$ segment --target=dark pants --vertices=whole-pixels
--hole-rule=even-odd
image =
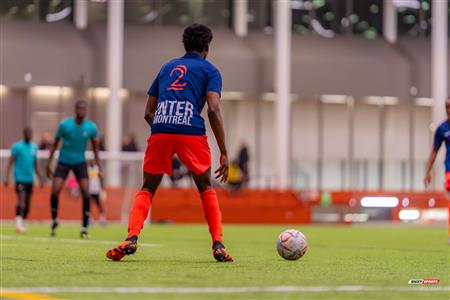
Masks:
[[[68,175],[71,170],[79,182],[82,179],[87,179],[88,177],[87,165],[84,163],[73,165],[69,165],[58,162],[54,176],[66,180]],[[81,190],[83,200],[82,207],[82,226],[87,227],[89,223],[90,213],[90,198],[88,192]],[[52,219],[56,221],[58,208],[59,200],[58,194],[52,194],[51,199],[51,207]]]
[[[100,199],[100,195],[98,194],[91,194],[91,198],[97,206],[98,210],[100,214],[104,213],[103,205],[102,204]]]
[[[26,219],[27,215],[28,215],[31,197],[31,196],[33,192],[33,184],[31,183],[23,183],[17,182],[16,185],[16,191],[18,198],[16,209],[16,216],[20,216],[24,219]]]

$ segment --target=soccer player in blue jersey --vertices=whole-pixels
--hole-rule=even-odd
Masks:
[[[445,104],[446,106],[447,120],[441,123],[436,130],[432,149],[430,153],[429,158],[426,169],[426,173],[424,179],[425,188],[431,183],[431,172],[438,152],[443,142],[445,142],[446,149],[445,168],[445,188],[447,192],[447,198],[450,194],[450,99],[448,99]],[[449,223],[448,242],[450,246],[450,200],[448,204],[449,216]]]
[[[34,174],[38,175],[42,186],[42,178],[39,172],[39,169],[37,165],[37,156],[38,148],[36,144],[32,142],[32,128],[26,127],[23,132],[23,140],[16,142],[11,148],[11,154],[6,172],[5,180],[4,182],[5,186],[9,186],[9,178],[13,164],[14,166],[14,175],[17,197],[18,199],[16,209],[16,232],[20,233],[27,231],[23,221],[27,218],[29,210],[31,197],[33,192]]]
[[[97,127],[92,121],[86,119],[87,109],[87,103],[83,100],[78,100],[75,105],[75,116],[64,120],[60,123],[56,133],[54,144],[47,164],[47,176],[53,176],[51,195],[51,213],[52,217],[51,232],[52,237],[56,235],[56,229],[59,223],[57,218],[59,197],[60,192],[70,171],[74,173],[79,185],[83,201],[82,208],[82,223],[80,235],[81,238],[89,238],[87,228],[89,223],[90,209],[89,181],[85,153],[88,141],[91,141],[95,162],[101,171],[98,152]],[[57,166],[53,175],[51,165],[55,152],[58,147],[61,140],[63,141],[60,151]]]
[[[215,173],[219,181],[226,182],[228,175],[228,161],[224,135],[224,127],[219,105],[222,85],[221,75],[218,69],[206,60],[213,36],[211,31],[208,27],[198,24],[193,24],[185,29],[183,35],[183,42],[186,52],[184,56],[172,60],[163,66],[148,91],[148,99],[145,114],[145,119],[150,126],[152,134],[148,140],[144,161],[144,183],[141,190],[135,197],[129,218],[128,231],[128,237],[121,245],[107,252],[107,257],[118,262],[125,256],[136,252],[138,236],[148,215],[152,200],[164,174],[172,175],[172,158],[176,154],[181,161],[191,172],[199,192],[212,240],[213,255],[216,260],[222,262],[229,262],[233,260],[222,243],[222,218],[215,190],[211,187],[211,155],[207,139],[204,120],[200,114],[207,102],[208,106],[208,117],[221,153],[219,169]]]

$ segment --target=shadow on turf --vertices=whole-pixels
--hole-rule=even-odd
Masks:
[[[410,251],[424,253],[428,253],[426,252],[433,253],[447,253],[447,251],[445,250],[438,250],[430,249],[426,250],[422,248],[390,248],[387,250],[399,251],[403,252],[406,251]],[[375,250],[379,251],[379,247],[359,246],[358,245],[358,249],[371,250]],[[318,248],[331,248],[336,249],[336,247],[332,247],[325,245],[316,245],[313,247]],[[340,246],[339,249],[346,249],[355,250],[355,248],[353,247]]]
[[[28,262],[39,261],[41,260],[35,259],[23,259],[19,258],[7,257],[2,256],[2,258],[0,259],[5,260],[19,261]]]
[[[189,259],[183,260],[168,260],[153,258],[155,259],[142,260],[144,259],[130,259],[126,260],[118,261],[105,260],[105,262],[110,263],[119,263],[123,264],[123,263],[127,264],[130,263],[132,264],[137,263],[141,264],[141,263],[162,264],[195,264],[193,265],[202,264],[214,264],[223,265],[234,264],[232,263],[221,263],[217,262],[214,260],[207,260],[209,261],[201,260],[187,260]]]

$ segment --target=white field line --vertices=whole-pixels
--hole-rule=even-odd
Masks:
[[[24,237],[26,236],[19,237],[7,235],[0,235],[0,239],[13,240],[31,240],[35,241],[54,242],[56,241],[68,243],[93,243],[97,244],[114,245],[120,243],[117,241],[109,241],[93,240],[73,239],[57,238],[35,237]],[[161,247],[161,245],[159,244],[138,243],[139,248],[140,247]]]
[[[383,291],[402,292],[446,292],[450,291],[450,286],[434,287],[420,287],[416,286],[406,287],[392,287],[362,286],[356,285],[354,286],[280,286],[258,287],[195,287],[181,288],[159,287],[33,287],[11,288],[0,290],[7,292],[38,293],[48,294],[59,293],[123,293],[128,294],[133,293],[156,294],[176,294],[233,293],[270,293],[309,292],[315,293],[330,292],[379,292]]]

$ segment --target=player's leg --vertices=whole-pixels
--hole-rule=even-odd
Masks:
[[[25,188],[25,192],[24,205],[22,213],[23,221],[24,222],[28,215],[29,211],[30,204],[31,198],[33,191],[33,184],[27,184]],[[25,225],[23,222],[23,226],[25,227]]]
[[[51,231],[51,235],[54,236],[56,235],[56,228],[59,226],[58,217],[59,195],[64,184],[64,179],[60,177],[54,177],[52,181],[51,196],[51,214],[52,218]]]
[[[144,181],[140,192],[136,193],[129,216],[128,229],[128,235],[125,241],[117,247],[108,251],[106,255],[110,260],[119,261],[124,257],[135,253],[137,249],[137,242],[138,236],[144,225],[144,223],[148,215],[153,197],[162,179],[163,174],[152,174],[144,172]]]
[[[82,218],[81,223],[80,238],[84,238],[89,239],[88,230],[90,215],[90,204],[89,185],[88,172],[86,163],[82,163],[71,167],[78,182],[82,199]]]
[[[79,185],[80,187],[80,191],[82,198],[82,220],[80,233],[80,237],[88,239],[89,237],[88,233],[88,229],[90,217],[90,196],[88,191],[89,185],[89,181],[87,178],[83,178],[78,180]]]
[[[69,166],[58,163],[54,175],[52,182],[51,195],[51,214],[52,218],[51,231],[51,236],[56,236],[56,228],[58,227],[59,223],[57,218],[58,212],[59,199],[59,195],[63,187],[66,178],[70,170]]]
[[[23,222],[23,213],[25,202],[26,195],[25,190],[25,184],[21,183],[16,183],[16,193],[17,197],[16,214],[16,232],[20,233],[25,231],[25,230]]]
[[[128,227],[128,238],[137,237],[142,229],[149,212],[152,200],[161,181],[164,174],[152,174],[144,172],[143,178],[143,185],[140,192],[136,194],[131,211],[130,211]]]
[[[123,243],[117,247],[108,251],[106,255],[109,259],[116,261],[120,260],[125,256],[135,253],[137,249],[137,239],[139,234],[142,229],[149,212],[152,200],[165,172],[171,176],[172,170],[173,144],[173,135],[159,134],[155,134],[150,137],[147,142],[147,147],[144,159],[143,185],[140,192],[136,193],[129,216],[128,231],[127,239]]]
[[[445,175],[445,187],[446,191],[445,195],[447,200],[448,206],[448,243],[450,246],[450,172],[446,172]]]
[[[106,217],[104,208],[100,198],[100,194],[91,194],[90,196],[94,203],[97,207],[99,214],[99,220],[100,226],[104,227],[107,225],[106,221]]]
[[[448,244],[450,247],[450,187],[448,186],[446,186],[447,191],[446,192],[445,194],[446,196],[448,207]]]
[[[194,173],[193,178],[201,197],[204,212],[206,220],[207,220],[210,234],[211,234],[212,242],[218,242],[222,243],[222,217],[217,197],[215,190],[211,186],[211,169],[209,169],[202,174],[198,175]]]
[[[209,169],[202,174],[192,174],[195,183],[200,194],[205,217],[207,221],[213,244],[213,255],[216,260],[220,262],[229,262],[233,261],[232,257],[227,252],[222,242],[223,231],[222,226],[222,216],[216,192],[211,185],[211,169]]]
[[[447,195],[448,211],[448,243],[450,246],[450,191],[447,191]]]
[[[232,257],[227,252],[222,242],[222,237],[223,233],[222,226],[222,216],[217,197],[216,192],[212,187],[211,182],[211,155],[206,136],[180,136],[177,145],[176,152],[180,160],[188,168],[192,175],[200,195],[205,216],[207,221],[213,244],[213,255],[217,261],[232,261]]]

